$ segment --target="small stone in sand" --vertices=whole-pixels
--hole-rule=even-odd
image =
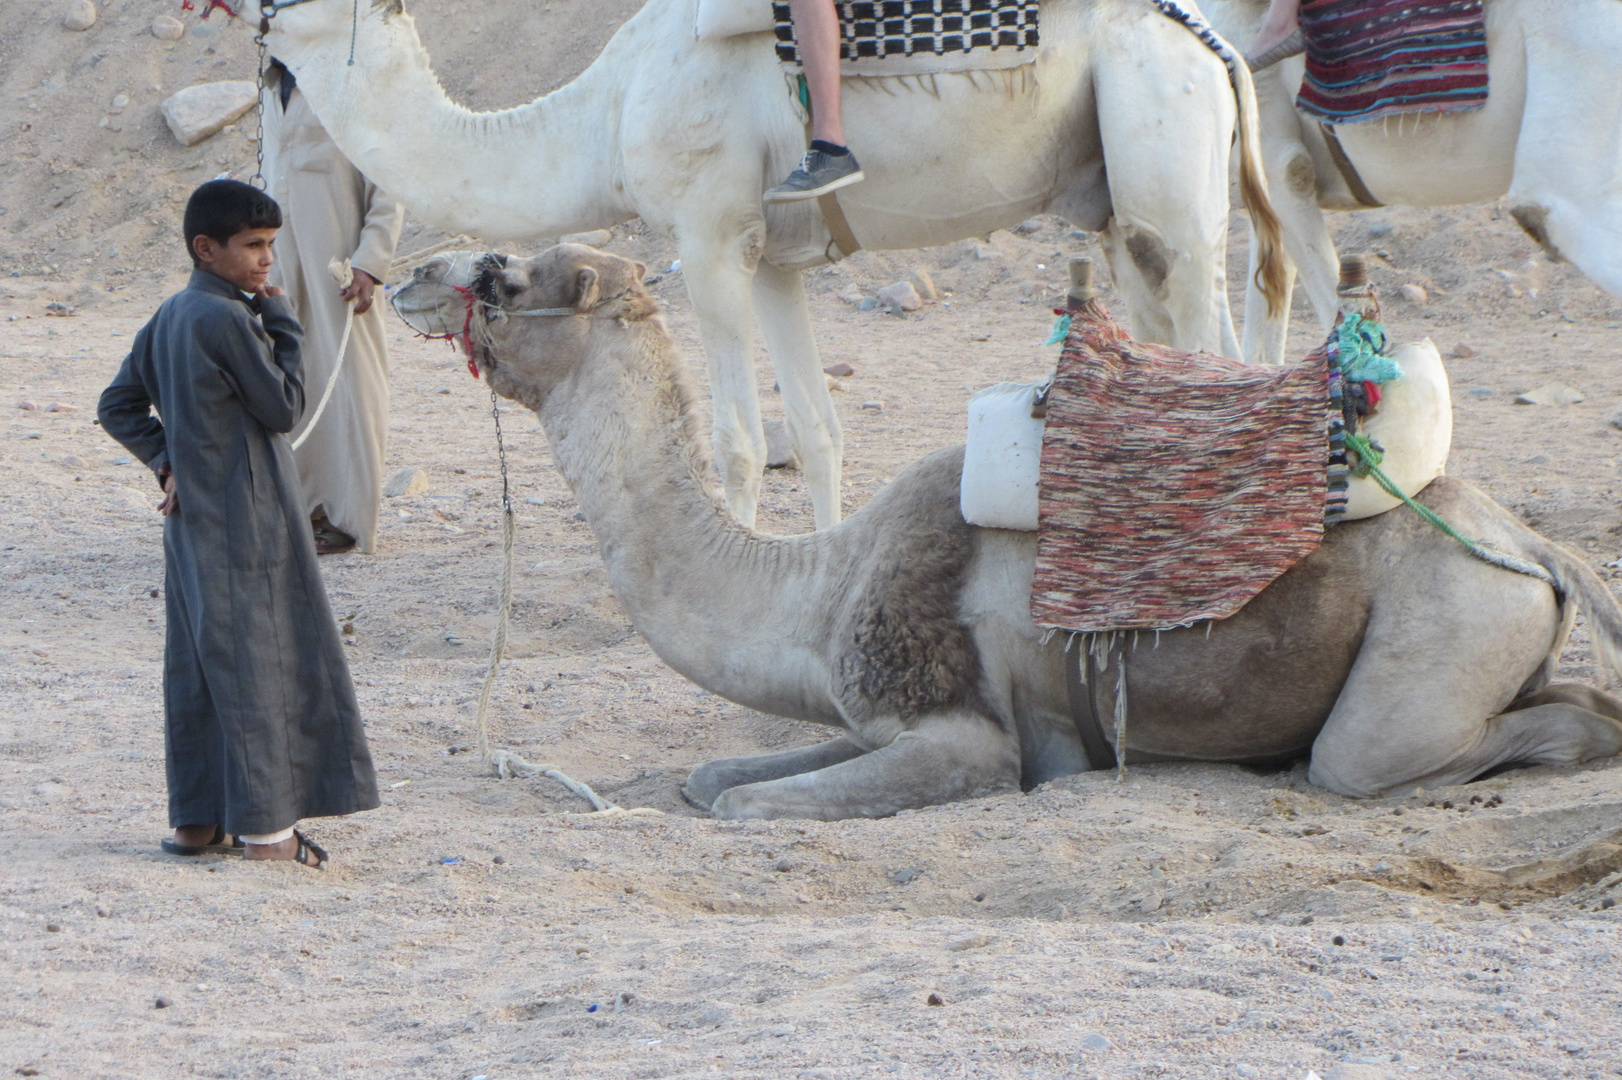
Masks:
[[[99,13],[92,0],[71,0],[64,12],[61,22],[66,29],[73,31],[84,31],[90,29],[98,21]]]
[[[1585,400],[1585,395],[1580,391],[1568,385],[1557,382],[1550,382],[1515,397],[1515,404],[1528,405],[1569,405],[1579,403]]]
[[[154,1008],[161,1009],[165,1009],[170,1007],[172,1003],[167,997],[159,996],[154,1003]]]
[[[766,465],[767,469],[784,469],[798,467],[798,459],[784,421],[780,420],[772,420],[764,423],[764,432],[767,444]]]
[[[383,489],[383,494],[388,497],[410,496],[421,494],[427,491],[430,485],[427,473],[421,469],[407,468],[397,472],[388,480]]]
[[[943,1006],[945,1003],[942,997],[937,993],[930,993],[926,999],[927,1006]]]
[[[910,281],[899,281],[878,290],[877,297],[879,304],[888,310],[915,311],[923,307],[924,301]]]
[[[846,362],[839,362],[825,366],[823,370],[825,374],[838,377],[849,377],[855,375],[855,370],[852,365]]]
[[[1423,286],[1413,283],[1404,283],[1397,291],[1398,296],[1405,301],[1417,304],[1425,304],[1428,299],[1428,293]]]
[[[76,411],[76,407],[68,404],[56,402],[47,406],[43,411],[49,413],[55,413]]]
[[[882,400],[866,401],[861,404],[861,408],[865,410],[882,411],[884,408],[884,403]]]
[[[1455,346],[1451,352],[1451,357],[1459,359],[1467,359],[1472,358],[1478,355],[1477,350],[1468,344],[1464,343],[1455,344]]]
[[[34,411],[38,410],[38,405],[34,402],[30,400],[23,400],[18,402],[17,407],[19,410],[30,411]]]
[[[54,923],[48,923],[45,928],[48,933],[56,933],[61,932],[62,927],[58,924]]]
[[[172,41],[181,39],[185,33],[185,25],[179,20],[169,15],[160,15],[154,19],[150,26],[150,33],[157,39]]]

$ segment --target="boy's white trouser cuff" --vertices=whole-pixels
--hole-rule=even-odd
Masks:
[[[254,845],[267,845],[279,843],[294,836],[294,827],[289,827],[276,833],[259,835],[241,834],[241,838],[245,844]]]

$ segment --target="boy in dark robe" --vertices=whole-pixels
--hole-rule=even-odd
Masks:
[[[247,857],[324,866],[328,855],[294,828],[302,818],[348,814],[379,805],[373,768],[342,647],[320,574],[297,471],[286,436],[304,412],[299,327],[278,287],[266,285],[281,210],[267,194],[238,181],[216,180],[199,186],[187,202],[183,230],[194,267],[187,289],[167,299],[136,336],[132,351],[99,402],[102,427],[152,469],[163,489],[167,637],[164,676],[169,814],[176,835],[162,846],[175,855],[245,852]]]

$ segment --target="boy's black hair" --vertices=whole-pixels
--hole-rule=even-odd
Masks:
[[[196,236],[205,235],[223,245],[228,244],[232,236],[247,229],[282,227],[282,215],[278,203],[264,191],[237,180],[218,179],[201,184],[189,197],[183,217],[183,231],[187,249],[194,266],[198,264],[194,243]]]

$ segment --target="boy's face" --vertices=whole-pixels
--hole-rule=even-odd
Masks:
[[[258,293],[265,285],[269,271],[274,262],[273,246],[277,230],[273,228],[251,228],[235,233],[225,245],[203,234],[194,237],[194,248],[200,266],[247,293]]]

